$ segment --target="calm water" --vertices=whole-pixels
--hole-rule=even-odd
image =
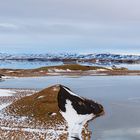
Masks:
[[[49,66],[62,65],[63,63],[64,62],[59,62],[43,61],[14,61],[8,60],[4,61],[0,60],[0,68],[6,68],[21,69],[32,69],[41,67],[45,66]],[[140,70],[140,64],[114,64],[118,67],[125,67],[129,69],[130,70]],[[86,65],[97,66],[101,66],[110,67],[113,65],[111,64],[102,64],[86,63],[79,63],[82,65]]]
[[[106,113],[106,115],[102,117],[98,118],[92,122],[90,122],[90,127],[93,132],[92,140],[139,140],[140,138],[140,77],[136,76],[95,76],[89,77],[91,76],[73,78],[71,77],[62,77],[58,76],[50,77],[52,76],[48,77],[26,78],[12,79],[8,79],[5,81],[1,81],[0,84],[0,88],[33,88],[42,89],[55,84],[63,84],[71,88],[76,93],[80,95],[97,101],[103,105],[105,109]]]
[[[9,61],[11,60],[4,61],[0,60],[0,68],[5,68],[20,69],[30,69],[37,68],[45,66],[52,66],[64,64],[62,62],[58,62],[44,61]]]

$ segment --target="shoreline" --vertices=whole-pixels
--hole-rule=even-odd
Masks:
[[[139,76],[140,74],[140,70],[129,70],[126,68],[107,68],[105,67],[89,66],[76,65],[78,64],[74,65],[67,65],[51,66],[43,67],[35,69],[4,69],[0,69],[0,78],[17,77],[33,77],[50,76],[113,76],[124,75],[128,76],[130,75],[135,76]]]
[[[75,77],[84,76],[140,76],[140,70],[128,70],[126,71],[116,70],[110,71],[112,70],[106,71],[81,71],[65,72],[39,72],[41,71],[32,72],[32,70],[25,70],[27,71],[19,70],[12,70],[12,72],[9,72],[9,69],[5,69],[3,72],[3,69],[0,69],[0,73],[1,73],[4,75],[0,77],[0,79],[4,79],[25,77],[25,78],[28,77],[36,77],[53,76],[77,76]]]

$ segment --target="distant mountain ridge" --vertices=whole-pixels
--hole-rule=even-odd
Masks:
[[[130,55],[114,54],[107,53],[95,54],[72,54],[68,53],[52,54],[47,53],[49,54],[12,54],[0,53],[0,60],[53,60],[57,59],[56,60],[70,59],[87,60],[94,59],[98,60],[97,59],[101,60],[99,59],[112,60],[140,60],[140,55]]]
[[[11,62],[15,61],[19,62],[61,62],[64,64],[84,64],[84,63],[88,65],[92,64],[99,65],[108,65],[125,64],[140,64],[140,55],[131,55],[113,54],[106,53],[98,54],[72,54],[68,53],[54,54],[19,54],[12,54],[0,53],[0,61],[7,62],[5,61]]]

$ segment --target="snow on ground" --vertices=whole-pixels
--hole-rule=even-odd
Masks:
[[[15,93],[17,92],[9,89],[0,89],[0,98],[7,98],[7,102],[4,102],[0,101],[0,111],[5,108],[9,105],[12,103],[10,102],[9,102],[8,98],[13,96],[14,92]]]
[[[57,73],[62,72],[72,72],[72,70],[68,69],[65,70],[61,69],[48,69],[48,72],[59,72]]]
[[[59,123],[55,125],[52,125],[52,121],[51,123],[43,123],[34,119],[30,118],[27,116],[13,116],[5,112],[5,108],[13,102],[22,97],[30,95],[36,92],[34,91],[36,90],[23,90],[17,89],[13,90],[7,89],[0,89],[0,138],[4,138],[13,140],[18,139],[23,139],[38,140],[42,139],[43,140],[62,140],[67,139],[68,133],[71,134],[68,136],[73,136],[78,135],[82,140],[81,132],[83,128],[86,135],[88,131],[84,126],[84,124],[88,121],[86,120],[90,120],[93,116],[83,116],[78,115],[72,107],[71,102],[67,101],[66,110],[67,108],[67,113],[63,115],[66,120],[68,124],[64,122],[63,123]],[[54,113],[52,113],[52,117],[53,116],[57,115]],[[69,92],[72,92],[67,89]]]
[[[83,99],[83,98],[74,93],[68,89],[64,87],[64,89],[72,95],[76,96],[82,99]]]
[[[4,109],[5,108],[9,105],[11,104],[9,103],[4,103],[0,105],[0,110]]]
[[[26,90],[18,89],[0,89],[0,139],[2,138],[14,140],[17,139],[23,139],[38,140],[42,139],[43,140],[60,140],[65,139],[67,138],[63,138],[67,136],[66,125],[59,123],[55,125],[57,126],[53,126],[52,123],[49,124],[38,121],[36,119],[32,119],[27,116],[18,116],[7,114],[7,112],[5,112],[5,108],[13,102],[21,98],[21,97],[28,96],[36,92],[36,90],[30,90],[24,89]],[[57,114],[53,113],[52,116],[56,115]],[[62,136],[62,138],[60,139],[58,138]]]
[[[77,114],[77,113],[71,104],[72,104],[70,100],[66,100],[66,112],[61,112],[62,116],[64,117],[68,124],[69,139],[67,140],[70,140],[75,137],[80,138],[78,139],[82,140],[82,136],[81,134],[85,124],[87,123],[87,121],[91,120],[94,116],[93,114],[89,114],[88,116],[88,114],[82,115]]]
[[[14,96],[11,94],[16,93],[15,91],[4,89],[0,89],[0,97],[7,96]]]
[[[50,132],[57,133],[58,134],[58,133],[61,134],[62,133],[61,130],[57,130],[58,131],[56,132],[57,131],[53,129],[43,129],[33,128],[35,129],[31,128],[24,128],[14,127],[10,127],[12,128],[3,126],[0,128],[3,130],[21,130],[22,128],[22,131],[30,132],[34,132],[39,133],[37,132],[42,133],[50,133]],[[65,131],[64,131],[62,132],[67,132]]]
[[[18,77],[12,76],[2,76],[1,79],[11,79],[16,78]]]

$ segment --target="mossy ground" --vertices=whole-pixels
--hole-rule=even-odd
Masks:
[[[13,102],[13,103],[5,108],[2,112],[0,110],[0,138],[4,138],[6,140],[21,140],[19,139],[26,140],[46,140],[44,139],[52,140],[56,139],[57,140],[67,140],[68,133],[67,128],[67,124],[59,112],[59,110],[57,102],[57,97],[59,89],[59,85],[57,85],[43,90],[39,92],[35,91],[29,91],[21,90],[16,90],[16,93],[14,93],[14,96],[0,97],[0,103],[5,103],[5,101]],[[88,140],[90,139],[91,134],[88,130],[87,125],[83,130],[82,135],[83,139]]]
[[[63,120],[63,119],[60,113],[59,114],[59,109],[57,99],[57,95],[59,90],[59,86],[55,86],[43,90],[30,96],[28,96],[24,97],[19,100],[18,100],[12,104],[7,108],[7,113],[8,111],[11,115],[22,116],[26,116],[40,120],[45,122],[52,121],[52,119],[54,123],[58,122]],[[53,115],[54,114],[56,115]]]
[[[94,70],[103,69],[108,70],[108,69],[104,67],[94,66],[87,66],[76,64],[69,64],[65,65],[56,66],[42,67],[38,69],[40,70],[44,70],[48,71],[50,69],[56,69],[67,70],[67,69],[75,71],[79,70],[83,71]]]

